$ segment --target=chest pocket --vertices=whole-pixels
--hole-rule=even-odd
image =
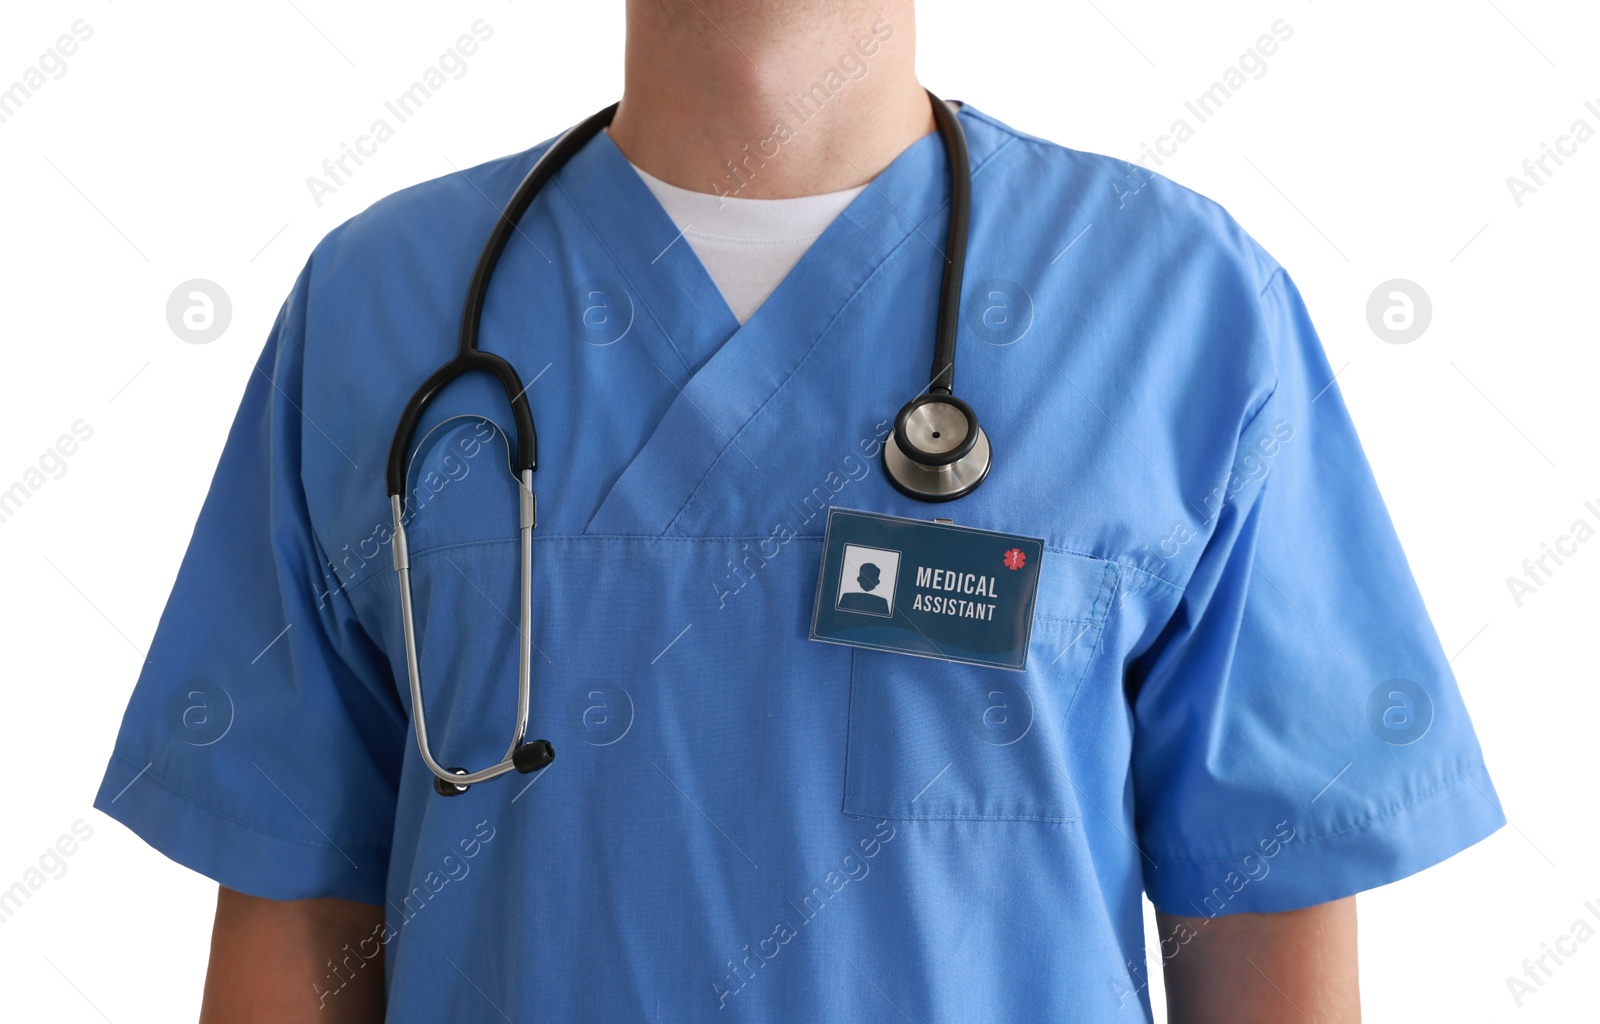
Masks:
[[[889,819],[952,819],[1072,822],[1081,816],[1072,781],[1066,773],[1067,717],[1083,679],[1098,656],[1101,635],[1119,576],[1114,562],[1050,550],[1042,561],[1039,594],[1026,671],[1016,672],[857,648],[853,650],[843,811],[847,814]]]

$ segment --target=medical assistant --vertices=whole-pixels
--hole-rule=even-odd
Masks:
[[[392,1020],[1148,1021],[1140,895],[1187,917],[1302,908],[1397,880],[1481,840],[1504,822],[1466,712],[1299,294],[1286,272],[1214,204],[1148,171],[1025,136],[967,105],[974,203],[962,315],[959,386],[994,442],[994,467],[981,489],[946,505],[917,503],[885,481],[880,454],[896,409],[926,386],[950,186],[939,137],[914,142],[841,212],[742,327],[651,192],[604,133],[573,157],[526,216],[495,271],[479,342],[522,370],[539,424],[531,728],[561,750],[551,767],[438,797],[412,737],[383,464],[398,410],[453,347],[462,297],[484,238],[539,148],[397,192],[328,234],[295,282],[251,378],[95,803],[175,859],[241,892],[277,899],[336,896],[385,905],[388,922],[372,940],[339,952],[315,998],[337,1000],[340,981],[383,947]],[[410,561],[431,740],[442,758],[477,766],[502,756],[517,674],[518,490],[506,467],[505,396],[493,380],[463,377],[431,405],[408,481]],[[1026,534],[1045,539],[1028,665],[1019,673],[808,641],[829,506]]]

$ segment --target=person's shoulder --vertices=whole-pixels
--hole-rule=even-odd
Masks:
[[[1052,305],[1035,316],[1088,320],[1095,335],[1107,342],[1100,357],[1117,360],[1127,380],[1176,366],[1189,367],[1184,394],[1204,397],[1208,409],[1232,409],[1243,423],[1276,387],[1285,358],[1284,345],[1297,346],[1304,339],[1286,334],[1283,293],[1291,288],[1282,267],[1221,204],[1142,164],[1070,147],[1023,132],[978,111],[968,111],[974,161],[974,224],[986,217],[983,234],[1006,248],[1015,267],[1058,286],[1038,289],[1034,302]],[[982,214],[977,198],[992,197],[991,213]]]
[[[1147,264],[1179,262],[1183,266],[1237,279],[1241,290],[1252,287],[1258,296],[1283,268],[1221,204],[1141,163],[1069,146],[1022,131],[968,105],[969,133],[987,135],[981,144],[992,169],[975,167],[975,173],[995,173],[1016,189],[1021,203],[1040,203],[1045,219],[1067,217],[1081,229],[1099,235],[1096,247],[1102,256],[1123,257]]]
[[[454,319],[483,246],[500,211],[551,140],[530,149],[456,169],[383,196],[326,232],[310,251],[285,302],[282,315],[286,324],[285,344],[339,364],[353,376],[372,356],[372,345],[381,344],[386,358],[406,350],[403,331],[423,331]],[[320,372],[334,374],[332,363],[319,363]]]
[[[320,270],[336,273],[379,259],[390,259],[409,251],[426,251],[442,258],[469,251],[475,254],[512,193],[541,154],[553,142],[552,138],[526,150],[461,168],[411,185],[378,199],[328,232],[313,250],[312,264]]]

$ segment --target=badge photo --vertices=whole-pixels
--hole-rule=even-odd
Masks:
[[[844,548],[840,582],[835,607],[839,610],[892,618],[894,612],[894,600],[901,554],[897,551],[847,543]]]

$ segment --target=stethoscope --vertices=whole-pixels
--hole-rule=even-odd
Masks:
[[[416,737],[423,762],[434,777],[434,789],[446,797],[463,793],[472,785],[510,772],[535,773],[554,761],[554,746],[546,739],[526,740],[531,691],[532,535],[536,522],[536,501],[531,482],[537,463],[535,426],[525,387],[505,358],[477,349],[479,326],[492,273],[510,237],[544,185],[577,152],[612,121],[618,104],[612,104],[567,131],[538,159],[505,206],[479,258],[463,306],[458,348],[455,357],[435,371],[412,396],[400,418],[388,457],[386,483],[393,516],[393,563],[398,574],[406,659]],[[476,771],[443,767],[432,755],[427,735],[404,524],[407,453],[425,407],[447,383],[474,370],[490,373],[500,382],[509,401],[516,428],[516,444],[510,464],[520,490],[520,640],[516,723],[509,748],[499,762]],[[908,497],[931,502],[950,501],[970,493],[987,477],[992,458],[990,444],[971,407],[951,393],[970,208],[971,177],[965,134],[950,107],[929,91],[934,116],[950,162],[952,198],[946,258],[939,302],[935,351],[928,389],[904,405],[896,417],[893,443],[884,445],[884,468],[891,483]]]

